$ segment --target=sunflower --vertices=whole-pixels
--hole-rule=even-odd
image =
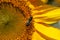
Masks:
[[[33,6],[32,10],[31,10],[31,14],[33,16],[33,19],[34,21],[33,22],[34,24],[33,24],[35,29],[35,32],[33,33],[32,40],[60,40],[60,35],[59,34],[60,34],[60,29],[59,28],[60,26],[59,27],[57,26],[56,27],[53,24],[56,24],[60,20],[60,8],[59,7],[51,6],[51,5],[47,5],[45,4],[45,5],[41,5],[36,7],[34,5],[30,4],[29,7]],[[60,25],[60,24],[59,24]]]
[[[30,20],[32,20],[32,18],[30,14],[30,8],[26,5],[26,1],[24,0],[0,0],[0,40],[31,40],[32,39],[31,35],[32,37],[33,30],[34,26],[33,28],[32,21],[30,25]]]
[[[27,0],[29,1],[25,0],[0,0],[0,40],[60,40],[60,35],[59,35],[60,33],[60,29],[59,28],[54,26],[55,25],[51,25],[57,23],[60,19],[60,8],[59,7],[55,7],[50,5],[47,5],[43,4],[40,0],[39,2],[36,0],[35,2],[37,3],[33,3],[34,1],[33,2],[30,0],[31,1]],[[38,3],[41,2],[40,4]],[[43,5],[40,5],[41,4]]]

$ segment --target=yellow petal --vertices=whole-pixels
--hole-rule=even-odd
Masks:
[[[50,26],[48,27],[41,24],[35,23],[34,22],[34,26],[36,29],[37,30],[43,34],[51,38],[58,40],[60,40],[60,30],[56,28],[54,28]],[[43,38],[43,37],[42,36],[42,38]]]
[[[32,36],[32,40],[46,40],[44,39],[36,32],[34,32]]]
[[[56,22],[56,21],[60,20],[60,8],[55,8],[54,7],[52,11],[51,9],[53,8],[50,8],[48,9],[46,9],[43,11],[42,10],[42,14],[40,13],[38,13],[40,12],[36,10],[37,11],[32,11],[32,15],[34,19],[34,20],[36,23],[38,19],[39,21],[37,22],[43,22],[47,24],[51,24]],[[49,10],[51,11],[43,12],[45,11],[45,10]],[[40,11],[41,12],[41,9]],[[34,15],[35,14],[37,15]]]

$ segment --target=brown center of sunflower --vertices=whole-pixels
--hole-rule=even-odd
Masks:
[[[22,38],[20,37],[23,36],[26,30],[26,26],[24,22],[24,16],[20,9],[16,7],[15,6],[14,8],[12,4],[5,3],[1,3],[0,6],[0,40],[6,40],[4,39],[8,40],[11,39],[9,40],[14,40],[18,38],[18,39]],[[25,33],[25,35],[26,35],[26,34]]]

